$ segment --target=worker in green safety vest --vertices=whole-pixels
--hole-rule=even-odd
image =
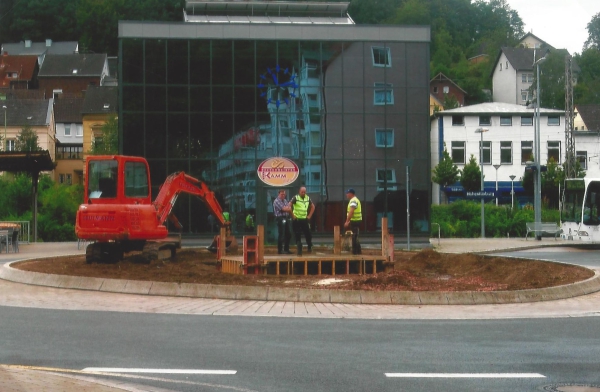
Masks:
[[[344,225],[345,229],[350,229],[352,232],[352,252],[355,256],[361,254],[361,247],[359,241],[359,228],[362,222],[362,217],[361,204],[359,199],[355,195],[355,191],[353,188],[349,188],[346,192],[346,196],[349,201],[347,209],[347,213],[346,220]]]
[[[309,254],[312,250],[312,236],[309,223],[315,209],[315,205],[306,194],[306,187],[302,186],[299,190],[299,194],[290,200],[288,206],[291,207],[292,224],[292,228],[294,232],[297,248],[297,255],[302,256],[302,245],[301,236],[303,233],[307,244],[307,251]]]

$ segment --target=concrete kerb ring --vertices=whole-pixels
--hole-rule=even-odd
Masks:
[[[239,286],[141,281],[101,278],[91,278],[63,275],[47,274],[20,270],[12,267],[11,264],[32,259],[24,259],[5,264],[0,269],[0,279],[19,283],[57,288],[100,291],[117,293],[180,297],[239,300],[305,302],[359,304],[420,305],[469,305],[523,303],[565,299],[589,294],[600,291],[600,273],[596,270],[593,277],[583,281],[565,285],[538,289],[507,291],[491,291],[487,292],[465,291],[450,292],[436,291],[419,292],[413,291],[386,291],[378,292],[358,290],[303,289],[248,286]],[[34,258],[36,260],[57,258],[55,256],[46,258]]]

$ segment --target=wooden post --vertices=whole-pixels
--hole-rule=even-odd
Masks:
[[[257,236],[258,240],[257,249],[258,250],[257,255],[257,261],[260,267],[264,264],[264,225],[257,225]]]
[[[333,253],[338,255],[341,254],[341,243],[340,226],[334,226],[334,244]]]
[[[220,241],[219,245],[220,249],[219,248],[220,253],[220,257],[222,257],[226,255],[226,249],[227,245],[226,242],[227,234],[226,236],[227,228],[225,227],[221,227],[220,230]]]
[[[382,243],[381,242],[382,248],[382,256],[387,256],[388,254],[388,248],[389,244],[388,235],[388,218],[386,217],[382,217],[381,220],[381,231],[382,235],[381,239]]]

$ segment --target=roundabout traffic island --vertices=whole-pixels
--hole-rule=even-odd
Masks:
[[[217,271],[217,260],[214,254],[204,249],[187,248],[179,251],[173,259],[148,261],[140,254],[134,253],[115,263],[87,263],[84,256],[67,256],[17,262],[4,267],[0,278],[26,283],[71,288],[155,295],[168,295],[209,298],[325,302],[394,304],[468,304],[529,302],[567,298],[586,294],[600,290],[600,280],[593,271],[579,266],[561,263],[470,254],[444,254],[428,248],[417,252],[395,251],[393,263],[384,271],[368,274],[350,274],[338,275],[313,274],[265,275],[248,275],[230,274]],[[326,247],[314,247],[312,253],[318,256],[332,251]],[[381,254],[381,249],[363,249],[365,256]],[[276,247],[265,247],[265,256],[276,255]]]

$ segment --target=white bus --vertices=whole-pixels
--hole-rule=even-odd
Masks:
[[[561,238],[568,240],[583,241],[590,243],[600,243],[600,178],[584,178],[582,179],[569,179],[565,180],[565,184],[561,209],[561,225],[562,231]]]

